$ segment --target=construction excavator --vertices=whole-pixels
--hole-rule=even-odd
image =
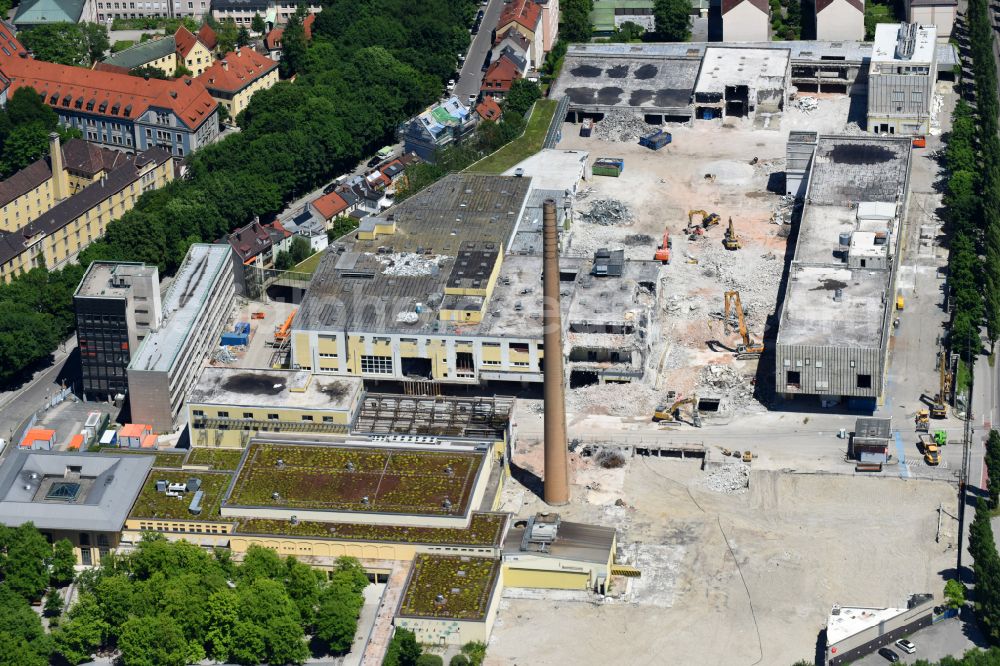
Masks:
[[[692,240],[693,237],[703,235],[705,230],[720,223],[721,217],[716,213],[709,213],[704,210],[697,209],[688,211],[688,216],[689,220],[685,232]],[[694,219],[696,215],[701,217],[700,223],[695,224]]]
[[[671,260],[671,254],[672,242],[669,234],[669,230],[665,229],[663,236],[662,242],[655,252],[653,260],[662,262],[664,264],[670,264]]]
[[[728,221],[728,229],[726,230],[723,245],[728,250],[733,251],[741,249],[742,246],[740,237],[736,233],[731,216]]]
[[[735,356],[740,360],[759,358],[763,353],[765,348],[763,342],[756,342],[751,339],[745,320],[739,293],[738,291],[727,291],[724,295],[724,324],[727,333],[731,322],[731,312],[735,310],[736,321],[742,342],[736,349]]]
[[[698,409],[698,400],[697,396],[693,395],[691,397],[679,399],[671,403],[664,403],[656,407],[654,411],[653,418],[653,422],[673,422],[677,423],[682,422],[681,415],[681,408],[687,405],[691,405],[691,411],[689,421],[694,427],[701,427],[702,423]]]
[[[951,392],[951,386],[952,378],[948,366],[948,355],[943,349],[938,356],[939,382],[939,391],[929,405],[930,418],[937,419],[942,419],[947,418],[947,399]]]

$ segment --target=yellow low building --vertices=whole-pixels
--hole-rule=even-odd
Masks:
[[[128,159],[73,195],[64,199],[31,222],[0,236],[0,277],[7,283],[13,277],[37,267],[57,268],[73,258],[83,249],[103,235],[108,224],[132,208],[143,193],[163,187],[174,178],[173,162],[170,153],[160,148],[153,148]],[[57,184],[56,191],[63,186]]]
[[[197,78],[205,87],[213,98],[229,112],[230,117],[234,118],[247,107],[251,98],[257,91],[268,89],[278,82],[278,63],[247,47],[239,48],[226,54],[206,68]]]
[[[33,221],[59,203],[106,175],[112,170],[126,161],[126,155],[121,152],[103,148],[79,139],[73,139],[62,146],[57,133],[51,133],[49,145],[49,155],[31,164],[0,183],[0,232],[11,232]]]
[[[323,434],[347,434],[363,399],[363,384],[359,379],[315,376],[302,371],[241,369],[206,367],[189,393],[187,403],[192,445],[198,447],[245,448],[250,439],[258,434],[284,432]]]

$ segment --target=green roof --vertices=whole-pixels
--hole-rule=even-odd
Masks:
[[[459,620],[482,620],[486,616],[491,598],[494,592],[500,568],[500,560],[461,556],[445,556],[418,554],[414,560],[412,569],[397,613],[398,617],[426,617]]]
[[[220,521],[220,508],[222,497],[231,480],[231,475],[227,473],[180,471],[166,471],[154,469],[149,473],[129,516],[134,519],[165,520]],[[185,492],[179,497],[168,496],[156,490],[156,481],[163,480],[173,484],[185,482],[194,477],[201,481],[200,489],[203,493],[202,510],[200,514],[193,514],[188,511],[195,492]]]
[[[19,27],[64,22],[77,23],[82,15],[86,0],[23,0],[20,4],[13,20],[14,25]]]
[[[591,14],[591,22],[595,32],[610,32],[614,30],[615,26],[615,10],[620,8],[625,9],[648,9],[651,11],[654,5],[654,0],[594,0],[593,7]]]
[[[108,64],[131,69],[140,67],[176,52],[176,44],[173,37],[166,37],[140,43],[105,58],[103,62]]]

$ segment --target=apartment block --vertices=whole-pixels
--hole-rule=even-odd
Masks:
[[[930,129],[930,117],[937,71],[936,27],[903,23],[899,24],[879,24],[876,28],[869,71],[867,125],[869,131],[879,134],[926,134]]]
[[[173,431],[188,391],[197,379],[204,361],[218,343],[218,337],[230,313],[235,295],[229,245],[193,244],[163,300],[163,318],[160,328],[146,337],[128,367],[127,374],[132,422],[151,424],[154,432],[163,433]]]
[[[140,263],[110,262],[95,262],[90,265],[73,296],[82,371],[82,392],[86,400],[104,400],[127,393],[127,368],[132,356],[149,333],[159,328],[162,315],[158,268]]]

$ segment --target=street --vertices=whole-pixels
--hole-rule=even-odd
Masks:
[[[492,47],[491,36],[498,20],[503,6],[503,0],[490,0],[488,5],[480,8],[485,12],[478,35],[474,35],[464,63],[460,71],[460,77],[456,84],[455,94],[463,104],[467,103],[469,95],[474,95],[478,96],[484,73],[481,68],[487,53]]]
[[[76,348],[76,339],[75,334],[52,354],[55,360],[53,364],[36,372],[31,380],[19,388],[0,393],[0,435],[9,443],[20,424],[34,412],[42,408],[48,396],[59,390],[64,367],[68,359],[78,357],[73,353]],[[66,374],[73,376],[78,374],[77,369],[67,368]]]

